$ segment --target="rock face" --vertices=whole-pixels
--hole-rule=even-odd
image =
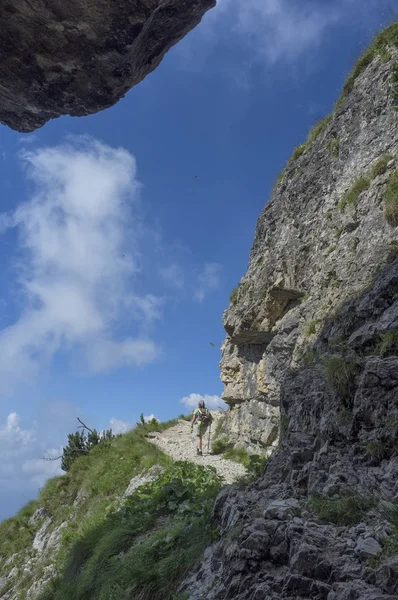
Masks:
[[[223,316],[227,337],[222,349],[221,375],[225,385],[224,398],[230,406],[222,432],[232,441],[271,456],[262,477],[245,490],[232,487],[221,492],[213,511],[220,538],[207,551],[202,565],[179,588],[193,600],[398,600],[398,524],[396,516],[398,501],[398,116],[397,111],[398,51],[389,47],[380,55],[371,57],[330,118],[312,132],[307,142],[295,151],[258,221],[248,272],[231,296],[232,303]]]
[[[0,45],[0,122],[22,132],[30,132],[44,125],[48,120],[62,115],[83,116],[94,113],[114,105],[132,87],[141,81],[158,66],[166,52],[200,22],[204,13],[216,4],[215,0],[108,0],[84,1],[38,0],[33,3],[28,0],[5,0],[0,7],[2,30]]]
[[[282,386],[287,373],[298,368],[327,320],[348,299],[360,295],[362,290],[370,284],[380,266],[393,258],[398,247],[398,231],[384,217],[385,204],[383,199],[389,177],[397,170],[398,123],[394,85],[391,79],[392,67],[398,57],[396,50],[391,50],[390,58],[386,63],[378,56],[357,79],[353,89],[324,124],[315,140],[300,147],[288,164],[258,222],[248,270],[232,297],[233,301],[223,316],[224,325],[228,336],[222,348],[221,377],[225,385],[223,397],[230,407],[226,431],[231,439],[266,453],[277,446]],[[343,200],[345,194],[352,190],[359,180],[359,192],[354,200]],[[365,327],[355,335],[370,338],[374,333]],[[386,315],[381,331],[387,331],[393,326]]]

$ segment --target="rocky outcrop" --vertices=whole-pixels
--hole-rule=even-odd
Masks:
[[[307,142],[295,152],[274,189],[271,199],[259,219],[248,271],[231,297],[231,305],[223,316],[227,337],[222,349],[221,375],[226,387],[223,396],[230,406],[223,433],[236,443],[270,455],[263,476],[243,491],[234,486],[221,492],[212,515],[221,535],[207,550],[203,563],[179,588],[192,600],[394,600],[398,599],[398,117],[397,113],[398,53],[395,47],[385,47],[361,60],[347,91],[332,115],[312,131]]]
[[[328,318],[348,299],[357,296],[371,282],[380,267],[395,256],[398,246],[397,229],[386,218],[384,197],[389,179],[398,167],[397,153],[398,137],[397,99],[392,75],[398,56],[397,49],[391,49],[387,55],[377,57],[357,78],[352,90],[338,105],[334,113],[311,133],[308,141],[296,150],[279,180],[258,222],[248,270],[232,297],[232,302],[223,317],[227,338],[222,348],[221,377],[225,385],[223,397],[230,407],[226,432],[233,441],[240,442],[264,453],[272,451],[277,445],[282,385],[288,371],[297,369]],[[361,336],[370,334],[365,331],[357,334]]]
[[[215,0],[131,0],[84,2],[77,0],[47,2],[43,0],[6,0],[0,4],[0,18],[2,25],[0,48],[0,122],[22,132],[30,132],[44,125],[48,120],[62,115],[83,116],[98,112],[113,105],[158,66],[166,52],[200,22],[204,13],[216,4]]]

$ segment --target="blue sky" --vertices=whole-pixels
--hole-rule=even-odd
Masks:
[[[230,293],[246,270],[256,222],[275,180],[296,145],[304,140],[311,125],[330,111],[354,61],[376,32],[393,18],[396,2],[377,0],[338,0],[327,2],[304,0],[220,0],[217,8],[207,14],[201,25],[168,53],[160,67],[111,109],[83,119],[65,117],[52,121],[32,135],[21,135],[2,126],[0,142],[0,182],[2,203],[0,221],[0,477],[0,519],[14,513],[59,467],[40,459],[45,452],[57,453],[68,432],[75,429],[77,415],[96,428],[113,427],[119,432],[135,422],[141,412],[165,420],[190,409],[200,396],[206,396],[212,406],[220,406],[219,347],[224,337],[221,319]]]

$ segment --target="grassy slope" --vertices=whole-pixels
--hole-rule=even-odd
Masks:
[[[59,576],[42,594],[42,600],[93,599],[108,600],[132,597],[151,600],[165,600],[174,598],[177,586],[211,541],[213,534],[210,515],[214,500],[221,487],[220,480],[213,471],[186,463],[175,463],[144,438],[147,431],[164,429],[176,423],[172,421],[160,426],[154,423],[118,437],[107,445],[95,447],[90,454],[76,460],[68,474],[50,480],[41,492],[38,501],[31,502],[14,517],[0,524],[0,576],[7,576],[13,566],[20,569],[35,552],[31,550],[34,536],[47,517],[52,518],[49,532],[70,518],[67,526],[63,529],[60,549],[36,563],[31,573],[19,573],[10,586],[17,581],[20,600],[25,599],[27,591],[34,581],[42,578],[45,567],[55,563]],[[158,480],[146,486],[120,509],[120,497],[133,477],[155,464],[164,467]],[[29,525],[29,520],[39,505],[45,507],[47,513],[35,525]],[[13,563],[4,564],[14,554]]]
[[[97,522],[110,508],[117,498],[126,488],[132,477],[155,464],[169,464],[169,459],[162,452],[145,440],[144,431],[139,428],[118,437],[111,444],[94,448],[90,454],[77,460],[66,475],[49,480],[41,492],[38,500],[31,502],[16,515],[0,524],[0,577],[8,575],[13,565],[20,566],[29,556],[34,536],[44,521],[44,517],[36,525],[29,525],[29,520],[38,506],[44,506],[48,515],[53,521],[50,530],[58,526],[73,513],[74,517],[65,529],[64,538],[71,541],[92,523]],[[19,579],[22,589],[26,589],[36,574],[31,577],[27,575]],[[4,565],[5,561],[16,553],[20,553],[15,558],[12,565]],[[72,506],[79,494],[80,500],[76,506]]]

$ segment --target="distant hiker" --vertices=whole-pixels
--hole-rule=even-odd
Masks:
[[[203,400],[198,401],[198,407],[194,410],[191,423],[191,434],[195,424],[195,431],[197,438],[197,455],[202,456],[202,439],[213,420],[213,418],[209,410],[207,409]]]

